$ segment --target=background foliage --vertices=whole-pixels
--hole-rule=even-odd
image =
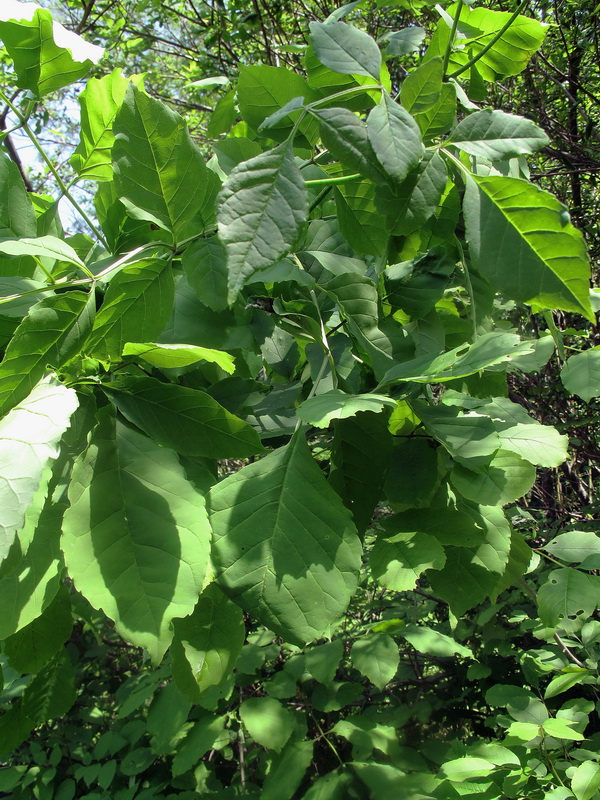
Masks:
[[[12,0],[0,9],[3,73],[0,168],[0,569],[2,694],[0,791],[13,798],[372,798],[598,798],[600,778],[597,700],[599,546],[597,532],[599,349],[594,282],[597,251],[598,34],[592,2],[444,4],[404,0],[332,4],[312,2],[48,2],[39,11]],[[23,156],[25,138],[38,156]]]

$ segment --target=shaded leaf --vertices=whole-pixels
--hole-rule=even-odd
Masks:
[[[332,448],[329,480],[332,486],[341,497],[345,506],[351,510],[355,524],[360,535],[366,530],[381,496],[381,491],[387,468],[389,455],[392,445],[392,439],[389,433],[387,415],[365,412],[356,416],[334,422],[334,436]]]
[[[158,337],[169,318],[174,300],[174,286],[172,272],[168,261],[160,259],[148,259],[123,268],[111,280],[96,320],[86,349],[92,355],[101,359],[120,358],[124,345],[128,342],[139,340],[150,341]]]
[[[12,667],[20,672],[34,674],[42,669],[47,662],[59,652],[71,634],[73,623],[69,593],[66,587],[62,586],[58,593],[42,614],[26,626],[5,640],[4,645],[4,651]]]
[[[217,312],[227,308],[227,256],[224,248],[217,236],[212,236],[199,239],[192,243],[185,251],[182,258],[182,265],[190,285],[201,302],[209,308]]]
[[[324,428],[328,427],[332,420],[354,416],[360,412],[370,411],[375,413],[382,410],[387,406],[395,409],[396,401],[386,396],[373,394],[351,395],[336,389],[329,391],[306,400],[298,406],[297,413],[298,417],[304,421],[317,427]]]
[[[231,672],[240,653],[246,634],[242,610],[226,597],[214,582],[203,590],[191,615],[174,621],[174,641],[171,646],[174,678],[181,691],[194,702],[198,702],[201,693],[211,686],[219,685]]]
[[[201,497],[188,482],[175,454],[119,423],[109,413],[103,413],[88,448],[76,462],[69,492],[70,506],[64,517],[62,545],[70,575],[75,585],[94,607],[102,609],[115,623],[116,629],[127,640],[148,650],[154,662],[160,661],[172,638],[171,619],[191,613],[202,585],[208,559],[210,529]]]
[[[435,538],[419,531],[418,533],[400,533],[387,537],[378,537],[370,556],[370,567],[372,575],[379,583],[387,588],[398,592],[409,591],[415,588],[419,576],[427,569],[440,569],[444,566],[446,559],[443,548]]]
[[[244,467],[215,486],[210,493],[210,510],[214,536],[213,554],[219,583],[233,599],[263,623],[292,642],[304,643],[324,635],[344,611],[356,587],[361,547],[350,516],[312,458],[302,434],[297,432],[288,446],[275,451],[259,461]]]
[[[367,134],[367,127],[364,121],[354,113],[346,108],[335,108],[315,109],[311,112],[318,118],[322,142],[334,158],[340,161],[350,169],[376,182],[381,182],[384,178]]]
[[[70,423],[70,418],[76,409],[78,403],[75,391],[64,386],[51,377],[41,381],[26,398],[10,411],[0,422],[0,561],[4,560],[8,554],[17,532],[25,524],[25,513],[32,502],[46,465],[58,456],[60,439]]]
[[[586,402],[600,395],[600,348],[594,348],[583,352],[570,356],[560,373],[562,383],[568,391],[579,396]]]
[[[0,185],[2,189],[0,193],[0,238],[4,239],[9,238],[35,237],[37,233],[35,213],[30,197],[26,189],[17,165],[4,153],[0,153]]]
[[[245,457],[260,452],[262,448],[258,434],[244,421],[229,412],[209,395],[202,391],[159,381],[153,378],[139,378],[132,376],[123,376],[114,382],[103,386],[121,413],[131,422],[160,444],[175,450],[183,455],[216,458]]]

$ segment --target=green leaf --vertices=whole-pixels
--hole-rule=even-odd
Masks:
[[[457,782],[467,781],[473,778],[480,777],[489,777],[494,770],[494,764],[484,759],[476,757],[465,756],[460,758],[451,760],[446,762],[442,765],[441,769],[448,779]]]
[[[455,85],[444,82],[443,57],[435,57],[421,63],[415,70],[411,71],[402,83],[400,98],[402,105],[414,117],[424,138],[428,141],[435,137],[445,133],[452,127],[456,118],[456,94]]]
[[[556,467],[565,461],[568,456],[568,437],[558,433],[555,428],[532,421],[531,423],[513,425],[494,419],[493,421],[500,438],[502,449],[512,452],[533,464],[545,467]]]
[[[42,484],[26,514],[26,523],[6,560],[0,568],[0,602],[2,607],[11,609],[11,613],[0,616],[0,639],[6,639],[24,628],[43,613],[55,596],[60,586],[60,579],[64,568],[59,546],[60,529],[65,506],[46,497],[48,490],[47,481],[42,480]]]
[[[529,492],[536,480],[536,471],[534,466],[514,453],[498,450],[493,456],[489,464],[482,466],[476,473],[460,464],[455,464],[450,474],[450,479],[453,486],[463,497],[483,505],[503,505],[518,499]]]
[[[272,759],[270,768],[263,785],[261,795],[261,800],[290,800],[299,786],[306,771],[312,762],[314,745],[314,741],[289,741],[282,751]]]
[[[196,240],[186,249],[182,258],[182,265],[190,285],[201,302],[215,312],[222,311],[227,308],[227,254],[217,235]]]
[[[473,658],[473,653],[469,648],[460,644],[450,637],[438,631],[423,625],[408,624],[398,631],[398,635],[405,639],[420,653],[442,658],[448,658],[457,655],[467,658]]]
[[[354,642],[350,651],[350,656],[353,666],[381,690],[394,676],[399,666],[399,654],[398,645],[391,636],[383,633],[372,633]]]
[[[419,128],[415,121],[406,110],[385,93],[382,97],[381,101],[369,114],[367,121],[367,130],[369,139],[378,160],[386,174],[396,181],[401,182],[405,180],[410,172],[418,166],[424,154],[424,149]]]
[[[440,355],[433,356],[426,354],[393,367],[383,376],[382,385],[398,380],[421,382],[438,383],[471,375],[499,364],[510,362],[512,358],[530,350],[529,342],[522,342],[516,334],[497,330],[481,335],[473,344],[465,343]]]
[[[296,72],[288,68],[262,65],[244,65],[240,69],[237,91],[238,103],[243,119],[257,132],[269,118],[274,116],[293,100],[303,98],[309,103],[315,96],[305,80]],[[271,135],[276,136],[282,127],[285,136],[294,122],[298,122],[299,131],[305,135],[312,145],[317,141],[317,125],[308,116],[299,121],[297,112],[288,118],[287,113],[293,112],[291,108],[279,121],[272,122]]]
[[[202,692],[211,686],[218,686],[230,674],[241,651],[246,635],[243,614],[240,608],[227,598],[214,582],[203,590],[191,615],[174,621],[174,641],[171,648],[174,678],[181,691],[194,702],[198,702]]]
[[[130,79],[124,77],[120,69],[115,68],[111,73],[100,78],[92,78],[87,82],[85,90],[80,93],[78,98],[81,109],[80,141],[70,159],[70,163],[79,176],[88,180],[103,181],[112,180],[113,174],[111,151],[114,143],[113,124],[117,113],[123,103]],[[135,82],[139,84],[139,78]]]
[[[400,99],[403,107],[414,116],[425,112],[434,107],[439,99],[443,84],[443,59],[439,56],[423,62],[406,76],[401,86]]]
[[[219,236],[227,251],[229,278],[229,301],[233,301],[249,276],[257,270],[270,266],[284,257],[292,248],[298,239],[307,215],[307,193],[301,173],[295,163],[291,143],[284,144],[240,164],[233,169],[224,185],[219,198]]]
[[[297,407],[297,414],[300,419],[309,424],[322,428],[328,427],[332,420],[355,416],[358,412],[370,411],[376,413],[387,407],[396,408],[396,401],[387,396],[374,394],[350,395],[338,389],[334,389],[306,400]]]
[[[352,513],[355,524],[360,535],[365,531],[380,500],[392,442],[387,425],[388,419],[386,414],[362,413],[359,415],[334,422],[334,435],[332,448],[329,480],[332,486],[341,497],[345,505]]]
[[[42,671],[35,676],[24,692],[22,702],[22,709],[25,715],[37,726],[55,718],[61,717],[67,713],[75,701],[76,697],[74,685],[74,671],[67,651],[63,650],[62,654],[59,656]]]
[[[542,723],[542,728],[547,735],[556,738],[566,740],[580,741],[585,739],[585,736],[571,727],[574,723],[563,719],[551,718]]]
[[[39,97],[73,83],[86,75],[93,63],[97,63],[103,55],[103,49],[86,41],[75,33],[67,30],[59,22],[54,22],[49,11],[31,3],[18,3],[6,2],[0,14],[0,38],[13,61],[17,75],[17,85],[22,89],[27,89]]]
[[[37,384],[29,395],[8,413],[0,422],[0,547],[0,562],[6,558],[17,533],[25,524],[25,514],[33,499],[47,464],[58,457],[60,439],[69,425],[70,418],[78,406],[77,394],[50,377]]]
[[[4,651],[12,667],[23,673],[37,673],[61,650],[71,634],[73,623],[69,593],[63,585],[56,596],[39,617],[4,641]]]
[[[584,401],[589,403],[591,399],[600,395],[600,348],[595,348],[573,355],[569,358],[560,373],[562,383],[568,391],[581,397]]]
[[[335,187],[336,209],[340,231],[349,244],[357,253],[373,255],[381,257],[386,253],[389,236],[387,231],[386,220],[377,211],[375,203],[375,195],[376,187],[369,181],[357,181]]]
[[[302,643],[323,636],[344,612],[357,584],[361,547],[350,516],[312,458],[303,436],[299,431],[288,445],[245,467],[216,485],[209,494],[211,519],[214,533],[213,557],[219,582],[236,602],[288,641]]]
[[[382,62],[381,54],[375,41],[366,33],[343,22],[339,21],[326,23],[310,22],[310,40],[319,61],[333,71],[344,74],[357,75],[362,75],[373,78],[375,82],[379,82]]]
[[[335,108],[315,109],[311,112],[318,118],[321,137],[323,143],[333,157],[341,162],[350,169],[375,182],[382,182],[384,177],[368,137],[366,124],[361,118],[347,108]]]
[[[538,724],[526,722],[513,722],[507,729],[507,735],[516,738],[523,742],[529,742],[540,737],[540,727]]]
[[[482,157],[492,161],[536,152],[548,144],[549,140],[543,130],[530,120],[516,115],[508,114],[500,110],[482,110],[465,117],[454,129],[445,143],[453,145],[475,157]]]
[[[148,650],[155,664],[160,661],[172,638],[171,620],[175,617],[183,617],[192,612],[204,579],[208,558],[210,530],[202,499],[187,480],[175,454],[119,423],[109,413],[103,413],[88,448],[76,462],[69,491],[70,507],[65,514],[62,545],[70,575],[75,585],[94,607],[101,609],[114,621],[117,631],[127,640]]]
[[[443,448],[438,448],[427,436],[401,437],[394,445],[385,482],[385,493],[396,511],[412,508],[425,508],[429,506],[442,480],[445,470],[441,462],[447,459]]]
[[[400,533],[387,537],[378,537],[370,556],[370,568],[373,576],[382,586],[397,592],[410,591],[414,589],[420,575],[427,569],[442,569],[446,561],[444,549],[434,537],[419,532],[417,533]]]
[[[462,547],[447,547],[446,552],[446,563],[444,568],[428,575],[433,593],[448,602],[453,613],[458,617],[484,600],[493,590],[499,576],[482,566],[480,561],[472,550]]]
[[[173,306],[174,296],[174,287],[172,271],[168,261],[160,259],[147,259],[123,268],[111,280],[86,347],[87,352],[100,359],[120,359],[125,344],[136,340],[151,341],[158,337],[168,320]]]
[[[148,710],[147,721],[147,730],[151,737],[152,751],[156,754],[165,755],[171,752],[185,733],[185,726],[191,707],[191,702],[179,690],[175,682],[170,682],[156,693]]]
[[[544,699],[550,699],[566,691],[576,685],[583,682],[587,678],[593,676],[590,670],[573,667],[553,678],[546,688],[544,695]]]
[[[474,8],[463,7],[458,27],[460,46],[450,50],[449,69],[450,74],[463,66],[472,58],[478,57],[477,69],[484,80],[493,82],[504,77],[518,74],[523,71],[532,55],[537,51],[543,42],[548,29],[542,22],[519,15],[499,38],[495,38],[505,27],[511,18],[511,12],[492,10],[482,6]],[[450,39],[450,27],[445,20],[441,20],[430,43],[426,58],[444,55]],[[457,13],[459,7],[454,4],[445,8],[446,13],[453,19]]]
[[[571,225],[566,208],[549,193],[521,179],[504,177],[486,177],[470,176],[467,180],[466,192],[463,206],[469,251],[475,267],[495,288],[512,299],[532,305],[535,309],[556,308],[577,312],[592,320],[594,316],[589,302],[589,266],[582,234]],[[502,246],[490,250],[488,242],[502,242]]]
[[[278,752],[282,750],[293,732],[294,724],[291,712],[276,699],[268,697],[254,697],[243,701],[239,708],[240,717],[249,734],[259,745]]]
[[[400,30],[384,34],[379,40],[384,47],[384,58],[387,59],[409,54],[419,50],[426,36],[426,31],[422,27],[412,26]]]
[[[528,415],[524,408],[505,397],[496,397],[489,400],[471,400],[470,404],[477,413],[482,413],[488,416],[499,436],[502,449],[515,453],[530,463],[547,467],[555,467],[561,464],[567,457],[568,438],[550,426],[542,425]]]
[[[546,581],[540,588],[537,595],[539,615],[544,625],[553,628],[558,626],[563,619],[580,614],[590,618],[596,608],[598,597],[598,583],[595,577],[572,568],[564,568],[551,571]]]
[[[215,717],[211,712],[200,712],[198,719],[187,733],[184,739],[178,744],[176,753],[173,760],[172,771],[174,776],[182,775],[195,767],[203,756],[211,749],[219,750],[229,742],[229,735],[225,728],[226,716]]]
[[[571,787],[577,800],[590,800],[600,788],[600,764],[591,761],[587,761],[579,765],[575,770],[571,778]]]
[[[376,205],[386,215],[388,228],[393,235],[408,235],[420,229],[433,215],[438,207],[447,183],[447,172],[445,162],[438,153],[426,153],[420,165],[398,186],[391,189],[387,186],[378,188],[376,196]]]
[[[510,715],[519,722],[540,725],[548,719],[549,715],[545,705],[530,691],[522,686],[503,684],[496,684],[485,692],[486,702],[492,707],[505,707]]]
[[[173,233],[176,240],[197,232],[207,226],[212,219],[218,186],[217,176],[206,167],[203,157],[191,138],[184,120],[160,101],[150,97],[132,83],[127,89],[123,103],[116,116],[113,126],[115,138],[113,157],[116,186],[120,200],[134,219],[146,220]]]
[[[216,458],[238,458],[253,455],[262,450],[258,434],[244,421],[233,415],[205,392],[159,381],[153,378],[139,378],[132,376],[123,376],[113,383],[102,386],[124,416],[158,443],[175,450],[183,455]]]
[[[30,197],[26,189],[17,165],[4,153],[0,153],[0,184],[2,188],[0,194],[0,239],[12,238],[35,237],[37,232],[35,213]]]
[[[592,531],[569,531],[557,536],[544,546],[545,550],[560,559],[569,563],[581,563],[600,564],[600,537]],[[597,566],[588,566],[587,569],[597,569]]]
[[[17,240],[5,240],[0,242],[0,251],[8,255],[19,256],[28,255],[40,257],[45,257],[74,264],[80,267],[85,266],[73,248],[64,241],[53,236],[43,236],[35,239],[24,238]]]
[[[181,344],[132,343],[126,343],[121,355],[138,357],[148,363],[161,369],[180,368],[202,361],[207,361],[215,364],[231,375],[235,370],[234,357],[225,352],[193,345]]]
[[[489,461],[489,457],[501,447],[500,438],[490,418],[473,412],[461,414],[455,409],[446,408],[442,406],[430,407],[422,403],[414,405],[415,411],[422,421],[427,432],[444,446],[457,462],[464,463],[471,468],[481,466]]]

